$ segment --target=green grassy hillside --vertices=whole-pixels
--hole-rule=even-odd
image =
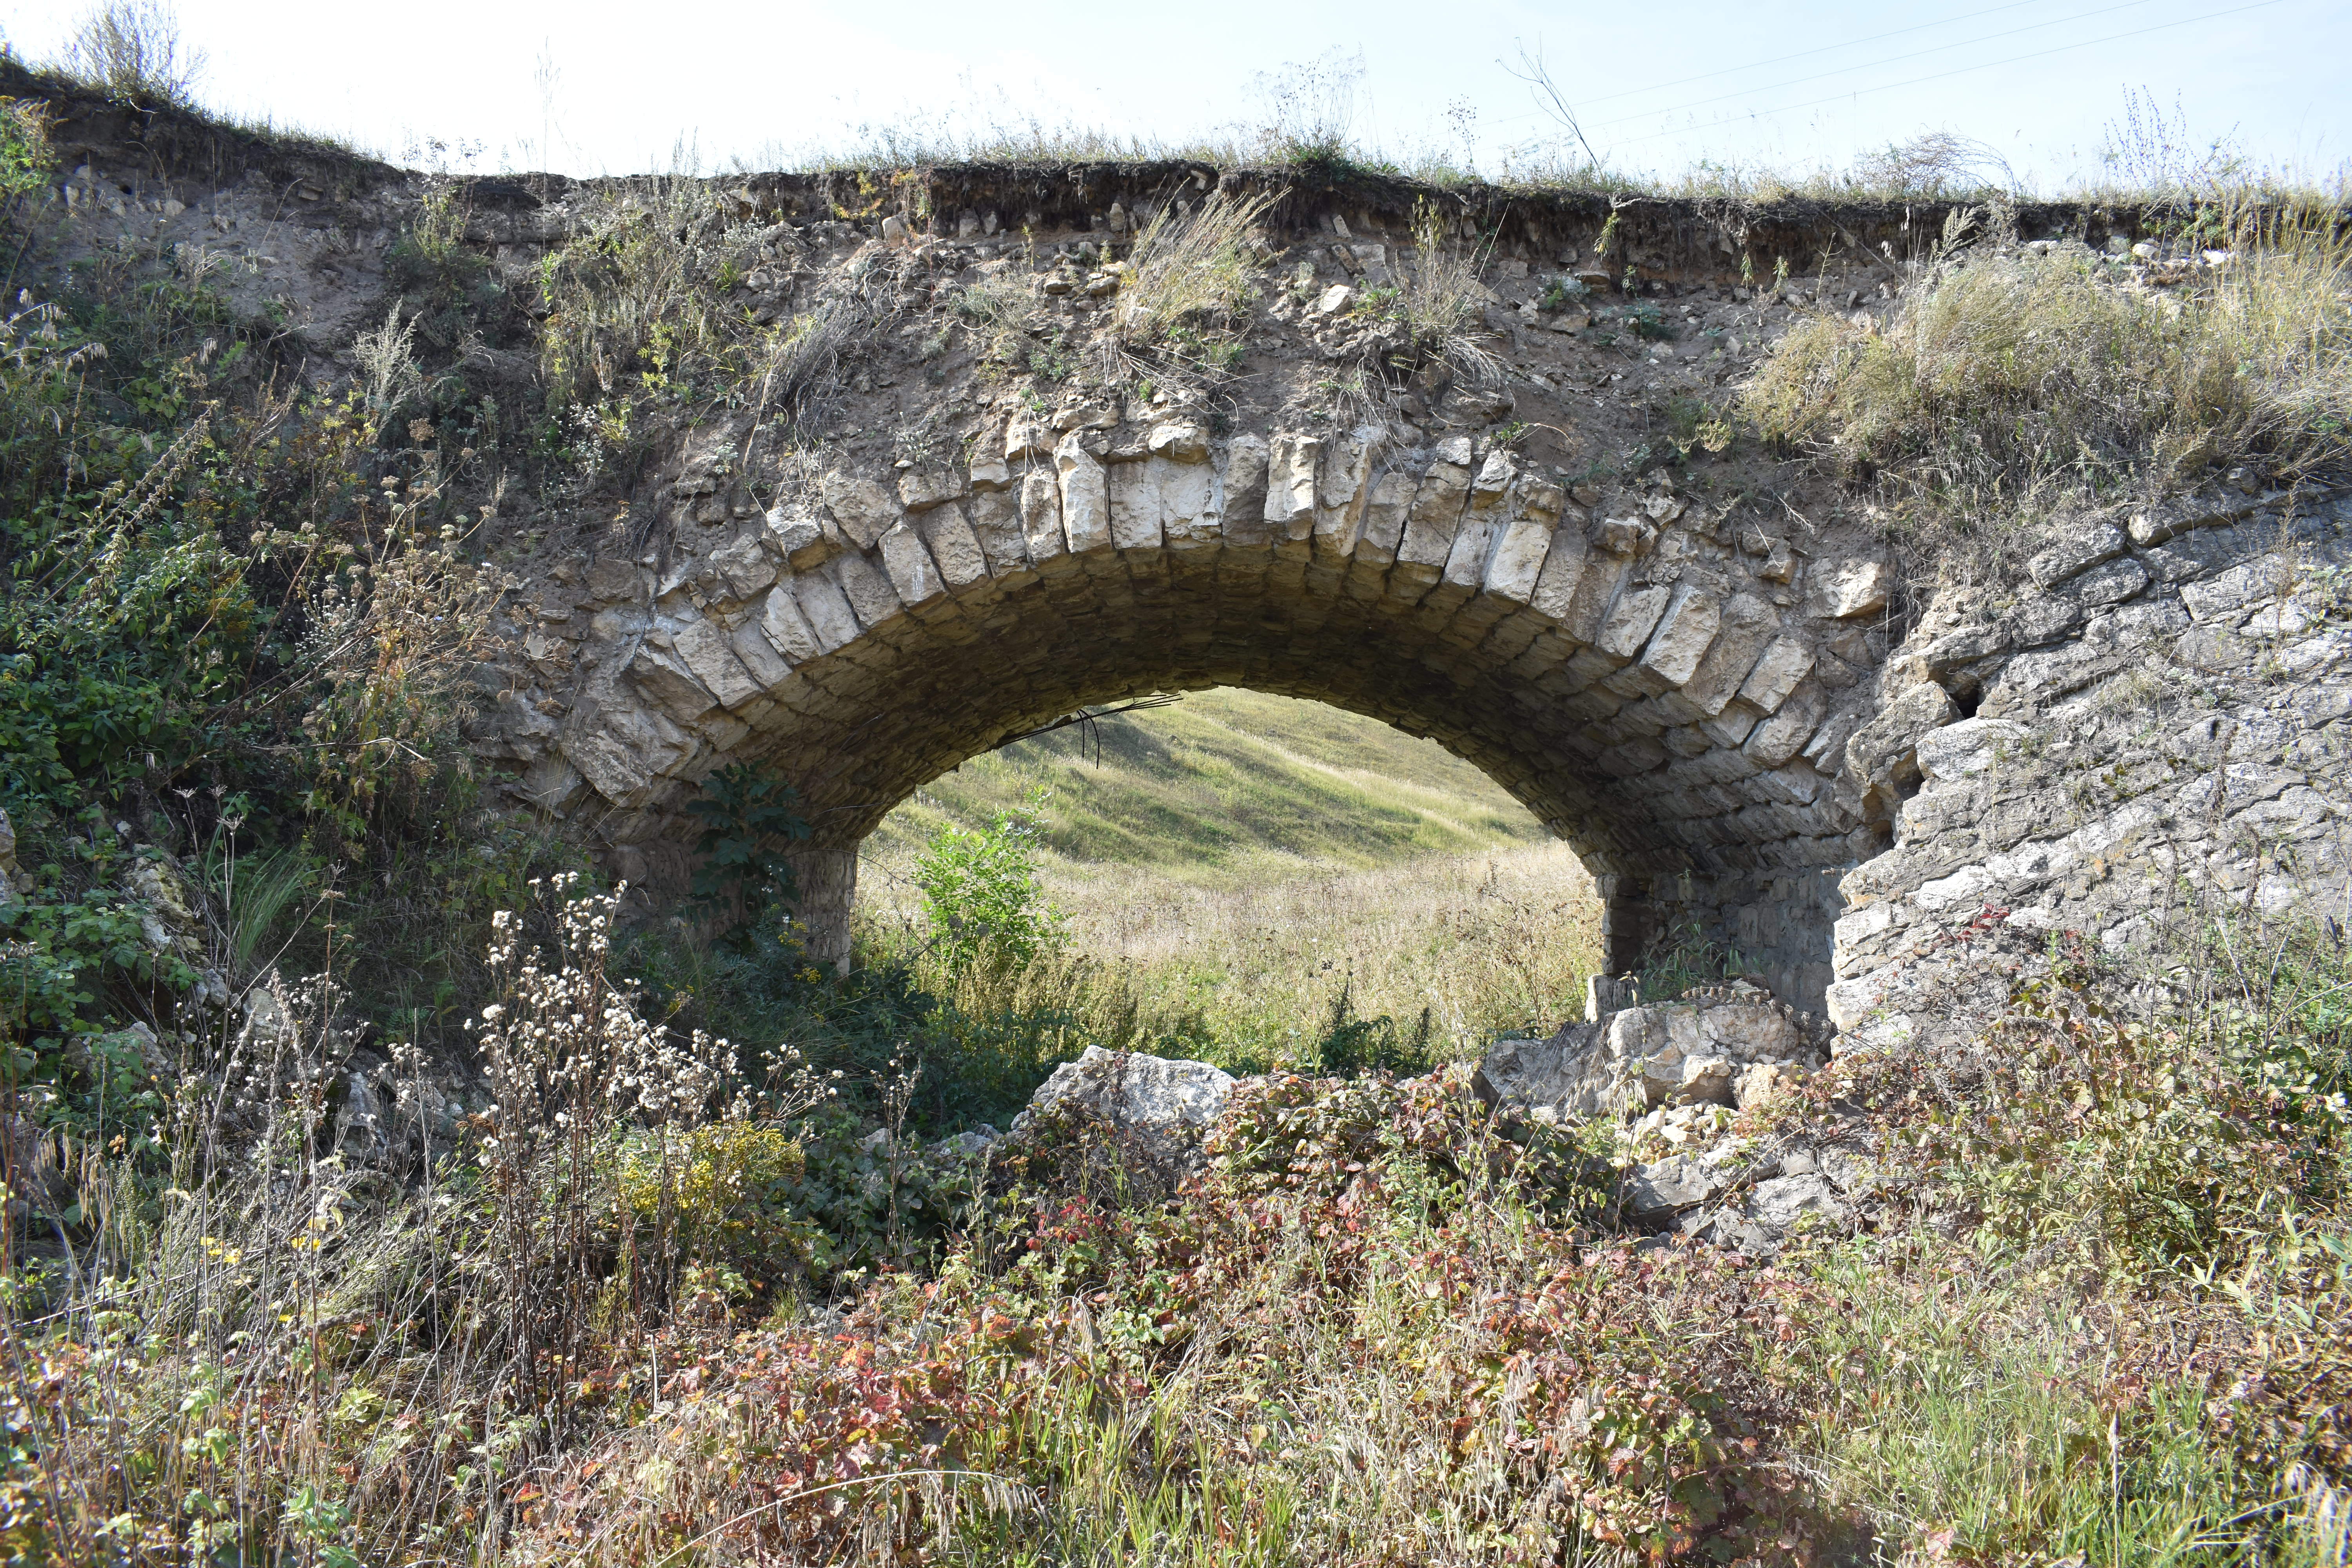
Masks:
[[[868,840],[859,879],[860,922],[870,939],[920,949],[919,898],[908,874],[925,842],[943,823],[974,826],[1045,789],[1041,881],[1076,955],[1117,966],[1120,986],[1154,1016],[1191,1020],[1186,1052],[1265,1061],[1328,1028],[1342,994],[1357,1014],[1426,1023],[1441,1054],[1475,1053],[1500,1028],[1552,1026],[1580,1007],[1584,976],[1599,962],[1597,908],[1579,858],[1474,765],[1380,721],[1308,701],[1221,688],[1176,703],[1035,738],[966,763],[905,802]]]
[[[1267,858],[1356,869],[1376,868],[1433,855],[1458,855],[1539,841],[1544,831],[1528,812],[1477,769],[1428,741],[1323,704],[1230,689],[1192,694],[1171,707],[1119,716],[1043,736],[971,760],[926,787],[891,815],[867,843],[869,861],[895,870],[944,822],[973,826],[1046,788],[1047,843],[1055,860],[1139,867],[1196,885],[1224,885],[1265,873]]]

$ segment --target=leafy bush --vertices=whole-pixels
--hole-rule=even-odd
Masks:
[[[184,43],[176,11],[164,0],[105,0],[82,15],[64,53],[66,64],[74,74],[109,92],[120,101],[136,107],[188,106],[205,65],[205,51]]]
[[[693,901],[736,922],[761,922],[799,896],[787,846],[808,840],[812,826],[793,810],[798,793],[791,784],[748,763],[735,763],[714,772],[704,780],[699,795],[687,804],[687,811],[704,824],[695,848],[703,860],[694,872],[690,891]]]
[[[2094,997],[2051,980],[2028,988],[1990,1035],[1983,1098],[1967,1111],[1931,1113],[1918,1136],[1918,1155],[1957,1204],[1977,1216],[1982,1240],[2043,1260],[2078,1259],[2133,1285],[2155,1276],[2226,1270],[2241,1264],[2259,1235],[2240,1218],[2279,1205],[2304,1209],[2338,1200],[2339,1154],[2352,1120],[2340,1089],[2315,1081],[2304,1054],[2246,1049],[2242,1043],[2197,1049],[2183,1032],[2116,1018]]]
[[[1025,963],[1057,942],[1061,915],[1045,900],[1037,877],[1036,854],[1043,828],[1034,801],[1029,809],[1000,812],[984,827],[973,830],[950,824],[939,828],[916,863],[912,878],[923,895],[933,942],[951,970],[961,970],[987,953],[1003,962]]]

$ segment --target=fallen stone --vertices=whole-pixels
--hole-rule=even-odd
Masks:
[[[1189,1163],[1197,1161],[1200,1141],[1229,1100],[1237,1080],[1215,1066],[1193,1060],[1167,1058],[1089,1046],[1077,1061],[1060,1065],[1013,1123],[1009,1135],[1020,1139],[1058,1112],[1074,1111],[1139,1136],[1158,1152],[1174,1155]]]

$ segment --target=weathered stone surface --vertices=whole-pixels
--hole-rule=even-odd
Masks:
[[[1059,1115],[1073,1114],[1103,1121],[1146,1142],[1156,1154],[1187,1162],[1197,1160],[1199,1142],[1234,1092],[1235,1079],[1221,1069],[1202,1062],[1108,1050],[1090,1045],[1077,1061],[1060,1065],[1011,1125],[1010,1135],[1018,1140]]]
[[[2047,590],[2069,580],[2084,571],[2122,555],[2128,546],[2124,531],[2111,524],[2102,523],[2078,528],[2031,559],[2028,572],[2038,585]]]
[[[1881,559],[1846,562],[1826,561],[1817,563],[1811,574],[1811,604],[1815,614],[1826,618],[1845,619],[1877,614],[1886,607],[1895,581],[1893,566]]]
[[[2004,749],[2019,746],[2032,731],[2026,724],[2000,720],[1979,718],[1963,720],[1921,735],[1915,743],[1916,763],[1925,777],[1940,782],[1977,774],[1990,767]]]
[[[1060,482],[1059,498],[1061,531],[1070,553],[1082,555],[1111,547],[1108,483],[1103,465],[1084,448],[1076,434],[1066,437],[1055,448],[1055,460]]]
[[[872,548],[899,516],[900,509],[894,496],[874,479],[836,472],[826,473],[820,485],[822,499],[853,547],[860,551]]]
[[[1944,689],[1930,682],[1911,688],[1852,734],[1845,747],[1844,772],[1865,793],[1892,789],[1900,791],[1916,783],[1920,776],[1916,751],[1924,736],[1959,717],[1957,708]]]

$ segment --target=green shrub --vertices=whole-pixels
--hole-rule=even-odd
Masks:
[[[812,826],[794,810],[798,792],[789,784],[748,763],[735,763],[711,773],[703,782],[700,795],[688,803],[686,810],[704,824],[695,847],[702,861],[693,874],[690,892],[694,903],[740,926],[761,924],[797,899],[799,889],[787,847],[808,840]]]
[[[933,943],[952,971],[965,968],[986,954],[1003,963],[1024,963],[1058,942],[1062,916],[1044,897],[1037,874],[1037,849],[1043,828],[1034,800],[1029,808],[1000,812],[982,829],[967,829],[950,824],[939,828],[916,863],[912,879],[922,893]]]

